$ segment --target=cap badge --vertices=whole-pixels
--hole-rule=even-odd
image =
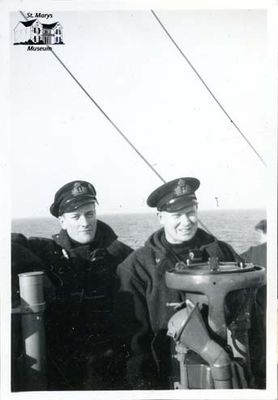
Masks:
[[[87,193],[88,191],[87,187],[83,185],[79,182],[75,182],[73,187],[72,192],[71,192],[73,196],[78,196],[78,195]]]
[[[180,179],[177,184],[177,186],[174,190],[175,194],[178,196],[180,196],[187,193],[189,190],[189,188],[187,184],[186,186],[185,180],[181,179]]]

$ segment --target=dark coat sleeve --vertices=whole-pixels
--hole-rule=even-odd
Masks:
[[[255,264],[256,265],[262,266],[266,268],[267,264],[266,260],[267,258],[267,251],[266,242],[262,244],[257,246],[252,246],[246,251],[241,254],[241,257],[247,262],[251,262]]]
[[[115,240],[107,249],[107,250],[111,256],[113,256],[115,264],[118,265],[124,261],[133,251],[133,249],[124,243],[118,240]]]
[[[120,336],[122,341],[124,341],[128,348],[127,373],[127,379],[132,389],[153,389],[157,386],[156,368],[152,356],[151,343],[153,338],[153,334],[150,327],[148,307],[146,299],[146,284],[137,271],[143,268],[138,258],[134,252],[118,267],[117,273],[119,280],[119,289],[115,304]]]
[[[21,234],[12,234],[11,249],[11,267],[12,289],[12,303],[13,307],[19,306],[19,279],[18,275],[22,273],[37,271],[40,271],[44,269],[42,260],[35,254],[32,251],[29,247],[27,238]]]

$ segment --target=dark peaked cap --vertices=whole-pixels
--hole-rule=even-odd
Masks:
[[[147,200],[147,204],[151,207],[156,207],[160,211],[175,212],[180,210],[190,205],[197,204],[197,200],[195,192],[200,186],[200,182],[198,179],[190,177],[183,177],[171,181],[164,184],[151,193]]]
[[[69,212],[73,211],[86,204],[93,202],[97,202],[96,195],[96,191],[93,185],[88,182],[79,180],[70,182],[61,187],[55,194],[54,201],[50,208],[50,212],[53,216],[57,217],[61,215],[65,212]]]

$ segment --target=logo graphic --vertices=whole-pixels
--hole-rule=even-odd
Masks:
[[[14,30],[14,45],[55,45],[64,44],[63,39],[63,28],[60,22],[48,23],[44,23],[40,22],[37,18],[29,20],[18,22]]]

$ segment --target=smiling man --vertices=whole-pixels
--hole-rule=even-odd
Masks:
[[[188,263],[189,259],[194,269],[194,261],[199,262],[208,261],[209,257],[216,257],[221,261],[234,261],[239,259],[232,247],[214,237],[198,227],[198,206],[195,192],[199,187],[200,183],[198,179],[189,177],[183,177],[164,184],[151,193],[147,200],[149,206],[157,209],[159,218],[162,228],[152,234],[143,247],[132,253],[118,268],[118,275],[120,283],[120,290],[117,302],[119,321],[122,326],[122,334],[124,339],[128,344],[130,357],[127,362],[127,378],[132,389],[171,389],[174,375],[178,372],[172,369],[171,344],[170,339],[166,335],[168,321],[175,311],[175,307],[183,302],[188,298],[188,294],[167,288],[165,281],[165,272],[171,269],[178,263]]]
[[[99,390],[123,388],[123,378],[121,372],[121,361],[125,356],[115,340],[115,330],[113,308],[116,268],[133,250],[118,240],[113,230],[105,223],[97,219],[96,212],[97,201],[95,187],[88,182],[79,180],[65,184],[56,193],[50,211],[53,216],[59,219],[62,229],[50,239],[35,237],[27,238],[20,234],[12,234],[12,283],[13,307],[17,307],[19,303],[17,273],[43,270],[47,278],[46,297],[47,305],[46,316],[47,368],[48,390],[73,390],[92,389]],[[18,390],[24,389],[24,382],[20,381],[22,374],[20,360],[22,351],[19,341],[19,326],[13,324],[13,389]]]
[[[197,208],[196,204],[188,207],[185,207],[177,212],[169,213],[170,212],[161,211],[159,214],[160,222],[165,228],[165,235],[168,242],[173,244],[177,244],[185,242],[193,238],[196,233],[198,228]]]

